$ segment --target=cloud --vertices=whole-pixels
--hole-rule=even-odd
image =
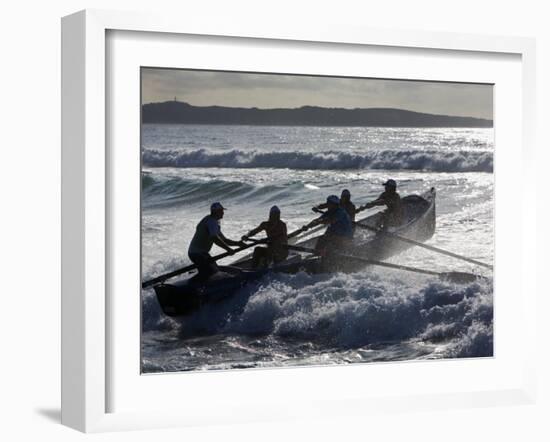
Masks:
[[[491,85],[378,79],[350,78],[208,71],[144,68],[142,72],[142,95],[144,103],[170,100],[176,97],[180,101],[185,101],[197,106],[218,105],[236,107],[274,108],[279,107],[291,108],[306,105],[353,108],[358,107],[393,107],[431,113],[488,118],[492,118],[493,92]]]

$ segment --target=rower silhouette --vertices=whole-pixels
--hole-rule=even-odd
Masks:
[[[243,241],[250,240],[248,239],[262,231],[265,231],[268,239],[268,243],[267,247],[255,247],[252,260],[252,268],[266,267],[272,262],[276,264],[286,259],[288,255],[287,242],[287,226],[281,219],[281,211],[277,206],[273,206],[270,210],[268,219],[242,237]]]
[[[225,237],[221,230],[220,220],[223,218],[225,208],[218,202],[214,202],[210,208],[210,214],[204,217],[198,224],[194,235],[188,249],[188,258],[197,266],[198,274],[193,277],[193,281],[204,281],[220,270],[209,253],[214,243],[232,255],[236,252],[229,246],[237,246],[242,245],[242,242],[232,240]]]
[[[351,198],[351,194],[348,189],[344,189],[341,193],[340,200],[340,205],[348,214],[352,222],[355,222],[356,208],[355,204],[352,203]],[[318,212],[328,207],[328,203],[323,203],[312,208],[313,212]]]
[[[388,208],[382,212],[381,217],[378,223],[377,228],[385,230],[389,227],[397,227],[403,224],[404,218],[404,213],[403,206],[400,195],[396,191],[397,186],[396,181],[392,179],[388,179],[383,185],[385,186],[385,190],[377,199],[370,202],[359,208],[359,210],[367,209],[372,207],[385,205]]]
[[[327,211],[318,218],[312,221],[302,229],[307,230],[317,225],[324,224],[328,226],[325,232],[317,241],[315,248],[318,255],[325,256],[331,251],[336,251],[345,249],[349,246],[353,236],[353,227],[351,219],[347,212],[341,207],[340,200],[336,195],[330,195],[327,199],[326,203]]]

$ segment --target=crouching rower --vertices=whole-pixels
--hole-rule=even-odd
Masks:
[[[344,189],[341,193],[340,201],[339,205],[347,212],[352,222],[355,222],[356,206],[352,203],[351,198],[351,194],[348,189]],[[317,212],[328,207],[328,203],[323,203],[312,208],[313,211]]]
[[[340,204],[340,200],[336,195],[332,195],[327,198],[326,205],[327,211],[318,218],[312,221],[303,228],[303,231],[320,224],[326,224],[328,226],[323,236],[318,239],[315,248],[316,252],[322,256],[330,255],[330,251],[337,251],[347,248],[350,244],[353,237],[353,231],[352,222],[348,213],[344,210]]]
[[[396,190],[396,181],[392,179],[388,179],[383,185],[385,186],[385,190],[377,199],[366,204],[358,209],[361,210],[371,208],[377,206],[385,205],[387,209],[383,211],[377,227],[384,230],[390,227],[396,227],[402,225],[404,220],[404,211],[400,196]]]
[[[270,210],[268,220],[263,222],[257,227],[253,229],[243,236],[241,240],[245,241],[262,231],[265,231],[268,239],[267,247],[255,247],[252,260],[252,268],[266,267],[272,262],[276,264],[286,259],[288,255],[287,242],[287,225],[280,219],[281,215],[280,209],[276,206],[272,206]]]
[[[211,276],[219,271],[218,266],[209,253],[214,243],[232,255],[236,252],[229,246],[236,246],[243,245],[242,242],[232,240],[225,237],[221,231],[220,221],[223,217],[225,208],[218,202],[214,202],[210,208],[210,214],[204,217],[198,224],[194,235],[188,249],[188,257],[197,267],[199,273],[192,278],[196,281],[205,281]]]

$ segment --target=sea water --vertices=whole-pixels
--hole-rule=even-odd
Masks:
[[[150,125],[142,127],[142,270],[144,280],[188,264],[187,249],[197,223],[208,213],[211,202],[218,201],[228,208],[221,223],[224,236],[236,240],[266,219],[271,205],[278,205],[290,233],[316,217],[310,208],[325,201],[326,197],[348,188],[357,207],[377,197],[383,190],[382,183],[389,178],[396,179],[400,195],[420,194],[435,186],[437,193],[435,234],[428,244],[491,264],[493,259],[493,129],[439,128],[292,127],[201,125]],[[462,271],[484,274],[490,278],[466,285],[455,285],[432,277],[373,267],[351,274],[310,275],[306,274],[267,276],[256,285],[243,288],[225,302],[207,306],[186,318],[169,318],[162,313],[152,289],[142,290],[142,371],[147,372],[338,364],[358,362],[493,356],[493,290],[491,272],[466,262],[414,247],[388,261],[435,271]],[[373,209],[360,215],[364,217],[380,209]],[[214,245],[213,254],[223,252]],[[231,257],[221,263],[229,263],[237,257]]]

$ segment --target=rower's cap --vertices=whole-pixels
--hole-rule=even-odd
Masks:
[[[382,185],[392,187],[397,187],[396,181],[392,179],[389,179]]]
[[[280,208],[279,210],[278,206],[275,205],[270,208],[270,214],[275,213],[280,213]]]
[[[210,211],[217,210],[228,210],[225,207],[224,208],[220,202],[214,202],[213,204],[212,202],[210,209],[212,210]]]
[[[340,199],[335,195],[330,195],[327,199],[327,203],[339,204],[340,203]]]
[[[350,191],[348,189],[344,189],[341,194],[342,197],[346,196],[347,197],[351,196]]]

